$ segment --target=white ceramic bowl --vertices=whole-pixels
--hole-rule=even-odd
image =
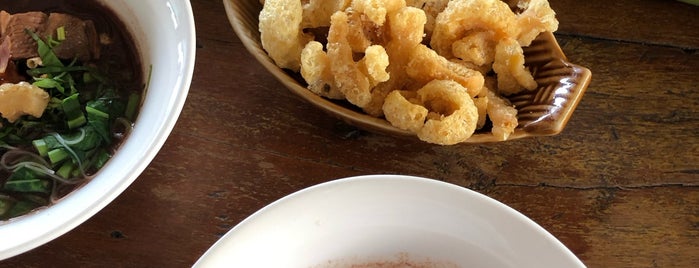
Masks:
[[[0,224],[0,260],[22,253],[45,243],[69,231],[92,216],[114,199],[137,178],[155,156],[169,135],[183,107],[189,88],[193,72],[195,55],[195,27],[191,6],[189,0],[101,0],[117,14],[129,29],[140,51],[144,73],[148,74],[148,68],[152,65],[152,74],[143,105],[133,131],[114,156],[93,180],[68,195],[54,205]]]
[[[233,228],[216,243],[195,263],[194,267],[310,267],[314,268],[367,267],[584,267],[583,263],[556,238],[524,215],[505,205],[486,196],[459,186],[425,178],[391,175],[374,175],[336,180],[302,190],[279,200],[260,210]]]

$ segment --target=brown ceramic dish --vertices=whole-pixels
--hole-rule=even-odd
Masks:
[[[553,34],[548,32],[542,34],[528,47],[524,48],[526,63],[539,85],[536,90],[508,97],[518,111],[519,125],[508,140],[537,136],[555,135],[562,131],[582,97],[591,79],[591,73],[589,69],[568,62]],[[397,136],[415,136],[414,134],[394,127],[386,120],[370,116],[356,109],[347,104],[323,98],[306,89],[305,83],[299,76],[295,77],[275,65],[262,48],[258,26],[258,15],[262,8],[258,0],[222,0],[229,19],[235,32],[252,55],[292,92],[332,115],[341,119],[350,124],[369,131]],[[474,143],[493,142],[498,141],[489,131],[480,130],[465,142]]]

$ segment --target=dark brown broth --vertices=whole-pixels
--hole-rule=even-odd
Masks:
[[[100,60],[95,63],[115,81],[122,85],[124,90],[140,90],[143,86],[143,76],[141,63],[137,48],[132,37],[128,32],[123,22],[118,18],[114,12],[96,0],[0,0],[0,10],[4,10],[12,14],[33,11],[41,11],[47,13],[56,12],[70,14],[84,20],[92,20],[99,34],[107,34],[111,39],[111,44],[102,46],[100,52]]]
[[[118,18],[114,12],[96,0],[0,0],[0,9],[12,14],[33,11],[39,11],[47,13],[53,12],[70,14],[81,19],[93,21],[98,34],[106,34],[111,41],[109,44],[100,46],[100,58],[84,64],[94,64],[115,83],[121,95],[125,98],[132,92],[142,92],[145,86],[141,60],[134,40],[122,21]],[[81,185],[60,185],[56,191],[58,197],[63,196]],[[4,183],[2,180],[10,175],[6,170],[0,170],[0,183]],[[123,140],[115,139],[111,147],[113,152]],[[17,68],[26,70],[26,66]],[[24,64],[17,60],[18,65]]]

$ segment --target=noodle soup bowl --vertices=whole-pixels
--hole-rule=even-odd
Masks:
[[[195,53],[195,26],[190,2],[186,0],[122,0],[116,1],[98,0],[116,14],[134,39],[140,59],[146,87],[143,96],[140,110],[133,129],[106,165],[89,180],[58,200],[52,205],[35,210],[29,213],[0,223],[0,260],[20,254],[46,243],[68,232],[98,212],[125,190],[144,170],[162,147],[174,126],[184,105],[193,73]]]

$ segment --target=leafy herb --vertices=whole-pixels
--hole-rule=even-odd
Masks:
[[[8,219],[49,203],[57,185],[77,183],[87,178],[105,164],[111,157],[108,148],[113,142],[113,126],[116,121],[123,122],[134,119],[141,95],[135,93],[130,96],[121,96],[112,82],[94,66],[81,65],[75,60],[68,62],[61,61],[52,50],[65,39],[65,29],[58,27],[56,41],[50,38],[43,40],[36,34],[30,31],[26,31],[37,43],[37,50],[43,65],[26,71],[32,78],[32,84],[46,90],[51,97],[48,107],[41,118],[26,116],[13,123],[0,118],[0,191],[0,220]]]
[[[51,190],[51,182],[48,180],[41,177],[37,173],[26,167],[22,167],[14,171],[3,187],[3,190],[24,193],[38,193],[49,194]]]
[[[27,29],[24,31],[33,38],[37,42],[38,48],[38,52],[44,66],[58,66],[63,67],[63,64],[53,51],[52,47],[45,42],[35,33]]]

